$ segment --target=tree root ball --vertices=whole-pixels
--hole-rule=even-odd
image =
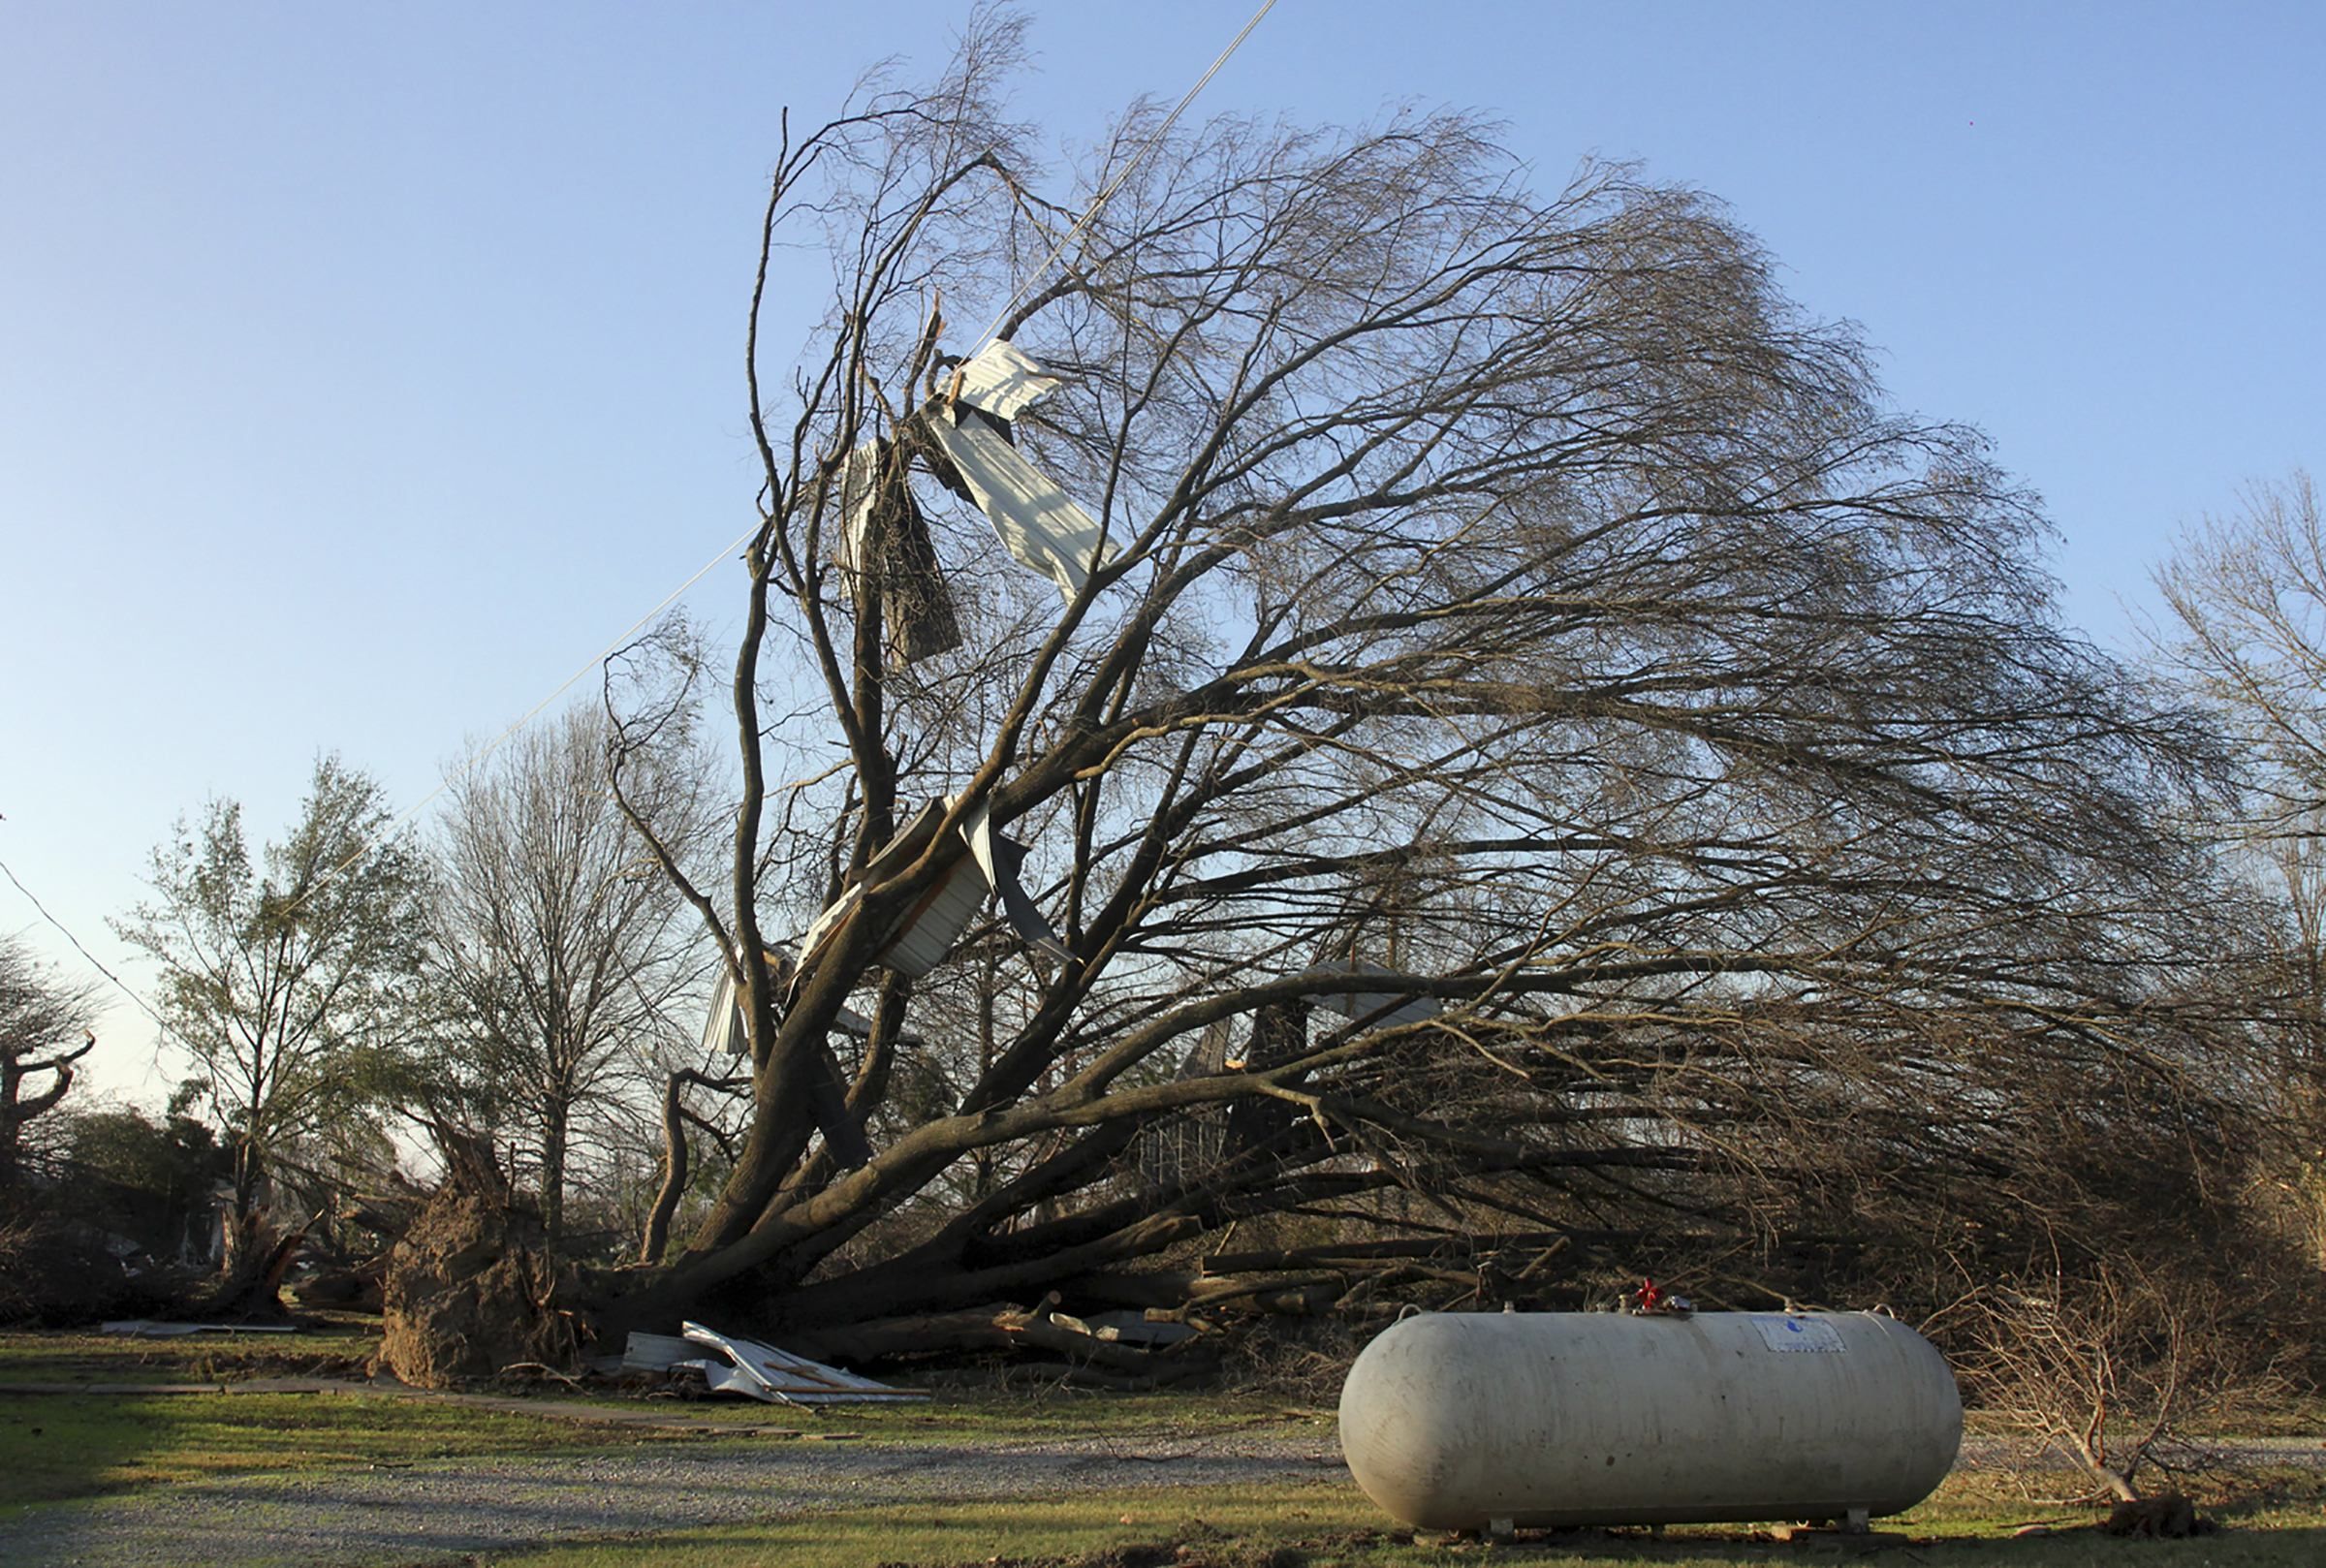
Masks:
[[[2116,1503],[2100,1529],[2113,1536],[2174,1539],[2212,1533],[2213,1521],[2197,1514],[2189,1499],[2177,1492]]]
[[[390,1253],[383,1292],[384,1338],[379,1358],[382,1368],[417,1388],[445,1389],[490,1377],[515,1363],[534,1363],[567,1371],[579,1369],[579,1342],[575,1320],[555,1303],[570,1293],[572,1280],[550,1256],[541,1214],[492,1183],[455,1176],[439,1187]]]

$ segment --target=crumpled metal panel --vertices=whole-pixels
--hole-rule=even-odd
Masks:
[[[864,582],[876,582],[884,613],[888,665],[896,669],[962,645],[956,605],[938,561],[931,530],[901,477],[884,487],[879,482],[883,463],[895,460],[888,441],[875,441],[857,446],[843,462],[839,512],[830,552],[852,601],[863,606]]]
[[[1059,378],[1045,375],[1034,361],[1006,340],[996,340],[959,367],[952,396],[1000,420],[1015,421],[1023,411],[1050,395],[1061,383]]]
[[[1070,605],[1085,586],[1089,571],[1116,554],[1103,527],[1023,456],[983,414],[959,407],[929,410],[923,423],[933,441],[951,463],[1006,548],[1020,563],[1052,579]]]
[[[1351,988],[1318,994],[1310,998],[1310,1004],[1365,1024],[1367,1028],[1384,1028],[1421,1021],[1438,1016],[1443,1007],[1434,997],[1402,995],[1393,991]],[[1315,966],[1292,978],[1347,980],[1383,979],[1396,981],[1420,979],[1362,960],[1348,959]]]
[[[678,1364],[700,1367],[713,1391],[739,1393],[771,1403],[813,1404],[847,1402],[901,1402],[926,1400],[929,1395],[922,1391],[900,1389],[750,1339],[729,1335],[689,1321],[680,1325],[685,1340],[718,1350],[731,1359],[732,1366],[707,1360]]]

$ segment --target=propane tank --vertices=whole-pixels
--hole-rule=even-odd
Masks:
[[[1392,1325],[1359,1355],[1344,1383],[1338,1415],[1341,1445],[1352,1475],[1374,1503],[1403,1522],[1430,1529],[1771,1521],[1851,1521],[1904,1511],[1933,1491],[1952,1467],[1961,1441],[1962,1404],[1949,1367],[1928,1340],[1890,1317],[1867,1313],[1697,1313],[1421,1314]]]

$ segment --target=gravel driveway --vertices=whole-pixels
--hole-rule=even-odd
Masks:
[[[226,1477],[138,1495],[24,1506],[0,1519],[0,1563],[15,1568],[81,1564],[94,1568],[323,1568],[327,1565],[400,1568],[465,1562],[470,1552],[781,1518],[822,1509],[1055,1495],[1076,1491],[1303,1481],[1351,1486],[1335,1442],[1208,1435],[1084,1442],[1000,1443],[977,1447],[735,1439],[696,1445],[657,1443],[557,1457],[451,1459],[402,1467]],[[2228,1446],[2247,1461],[2326,1466],[2326,1439],[2246,1440]],[[1966,1442],[1963,1462],[1975,1467],[2000,1458],[1995,1444]]]
[[[86,1563],[91,1568],[274,1568],[278,1565],[361,1564],[366,1568],[461,1562],[470,1552],[773,1519],[814,1510],[954,1499],[997,1499],[1134,1487],[1162,1488],[1298,1480],[1346,1484],[1336,1448],[1294,1441],[1212,1438],[1132,1444],[1000,1444],[977,1448],[738,1440],[696,1446],[661,1443],[560,1457],[444,1460],[397,1468],[221,1478],[140,1495],[25,1506],[0,1521],[0,1563],[16,1568]]]

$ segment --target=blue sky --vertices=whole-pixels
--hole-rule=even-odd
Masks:
[[[103,923],[136,900],[147,848],[208,795],[241,798],[257,838],[280,829],[321,748],[379,774],[400,807],[432,790],[445,764],[531,706],[747,525],[754,487],[738,366],[755,230],[781,110],[820,119],[864,66],[892,53],[935,65],[967,11],[961,4],[179,4],[10,0],[0,7],[0,859],[109,964],[121,958]],[[2310,4],[1404,4],[1282,0],[1197,107],[1351,123],[1400,101],[1492,109],[1548,186],[1594,152],[1717,195],[1770,246],[1788,290],[1813,313],[1861,322],[1899,404],[1979,424],[2050,505],[2067,618],[2118,646],[2176,529],[2254,481],[2326,466],[2326,117],[2315,106],[2326,9]],[[1017,103],[1062,141],[1090,138],[1135,93],[1177,99],[1258,3],[1084,4],[1030,7],[1039,60]],[[125,1003],[106,1016],[98,1086],[150,1097],[154,1031]],[[0,927],[87,972],[15,890],[0,884]],[[732,622],[736,574],[717,571],[686,602],[713,629]],[[817,293],[806,285],[778,340],[804,333]]]

